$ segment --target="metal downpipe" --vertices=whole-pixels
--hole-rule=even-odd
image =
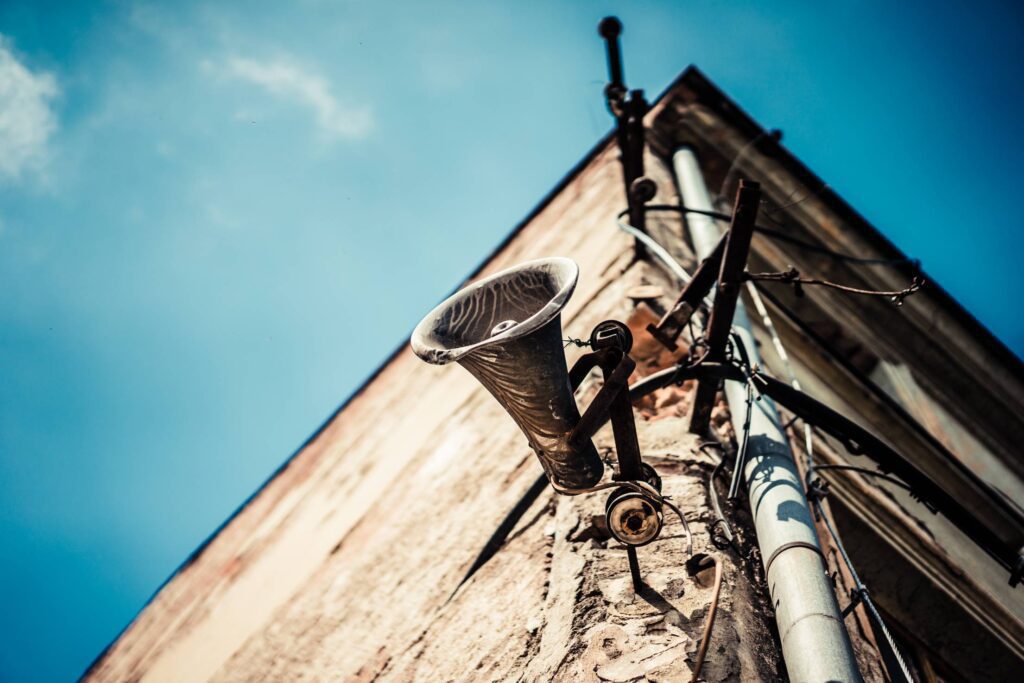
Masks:
[[[744,477],[769,591],[775,613],[787,671],[793,683],[857,682],[862,680],[823,560],[808,502],[773,401],[763,397],[753,402]],[[714,210],[694,150],[681,146],[672,157],[680,196],[686,207],[710,211]],[[708,257],[723,233],[713,219],[699,214],[688,213],[686,220],[698,258]],[[724,382],[724,390],[737,436],[742,433],[748,412],[746,387],[740,382]],[[739,300],[733,321],[733,329],[746,348],[752,365],[762,363],[744,304]]]

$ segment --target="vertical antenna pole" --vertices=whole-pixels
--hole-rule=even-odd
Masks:
[[[612,96],[609,91],[615,90],[619,92],[621,97],[625,92],[621,53],[618,39],[622,29],[622,23],[615,17],[606,17],[599,23],[599,33],[606,41],[610,82],[606,88],[606,94],[610,100]]]
[[[616,121],[616,137],[620,152],[626,196],[629,209],[629,221],[632,226],[646,232],[644,203],[654,196],[653,182],[641,182],[644,176],[644,164],[645,132],[643,119],[649,109],[642,90],[627,91],[624,81],[622,58],[619,40],[622,29],[622,23],[615,17],[607,17],[599,23],[599,33],[605,41],[608,61],[609,82],[605,89],[606,102]],[[639,257],[644,254],[644,247],[638,241],[635,248]]]

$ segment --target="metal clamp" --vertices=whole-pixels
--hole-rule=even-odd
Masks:
[[[765,577],[767,578],[772,564],[776,558],[786,551],[793,548],[800,547],[806,548],[811,550],[818,554],[824,560],[825,559],[820,547],[812,543],[804,541],[795,541],[783,544],[776,549],[769,557],[765,564]]]

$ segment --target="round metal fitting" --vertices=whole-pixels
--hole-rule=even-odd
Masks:
[[[598,324],[593,330],[589,341],[592,347],[596,350],[610,347],[619,349],[626,353],[630,352],[633,342],[633,337],[627,325],[615,320],[607,320]]]
[[[638,492],[625,489],[617,489],[609,498],[606,504],[606,517],[609,531],[613,537],[624,544],[632,546],[641,546],[651,542],[658,536],[663,524],[663,515],[651,501]]]
[[[619,36],[622,30],[622,23],[615,17],[608,16],[600,21],[598,29],[601,36],[606,39],[613,39]]]
[[[643,175],[642,177],[635,179],[631,185],[630,190],[631,195],[634,200],[642,204],[650,201],[657,195],[657,184],[651,179]]]

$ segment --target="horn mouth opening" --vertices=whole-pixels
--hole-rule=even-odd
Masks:
[[[445,364],[459,359],[481,348],[527,335],[553,320],[564,307],[576,286],[579,270],[575,262],[565,257],[550,257],[526,262],[487,277],[457,292],[432,310],[416,327],[411,338],[412,350],[422,359],[433,364]]]

